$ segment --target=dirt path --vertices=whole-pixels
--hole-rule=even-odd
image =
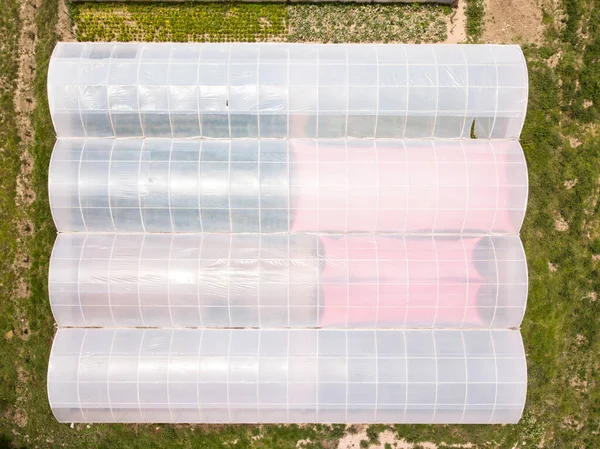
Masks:
[[[20,29],[19,31],[18,68],[15,93],[13,98],[17,131],[20,141],[19,145],[20,155],[20,170],[16,180],[16,198],[17,213],[14,218],[17,235],[17,245],[13,264],[16,274],[16,280],[14,296],[15,303],[14,312],[18,326],[15,330],[14,334],[24,340],[28,339],[30,334],[25,307],[23,303],[30,295],[29,277],[30,261],[28,248],[30,239],[34,231],[32,223],[28,215],[30,207],[36,197],[32,185],[33,158],[30,149],[33,142],[33,129],[31,117],[36,105],[33,90],[36,67],[35,50],[37,35],[35,16],[38,5],[30,0],[21,0],[19,10]],[[25,370],[23,361],[18,358],[15,362],[19,381],[16,388],[17,397],[16,408],[12,417],[13,421],[20,427],[27,425],[28,417],[25,409],[30,399],[30,395],[27,385],[30,374]]]
[[[76,40],[71,26],[69,14],[66,4],[65,0],[59,0],[58,19],[56,30],[58,36],[60,41],[70,42]]]
[[[36,67],[35,56],[35,48],[37,36],[37,31],[35,22],[36,4],[26,0],[21,0],[19,11],[20,27],[18,56],[19,60],[16,88],[14,95],[14,104],[17,133],[20,139],[20,171],[16,181],[16,196],[15,200],[18,210],[15,219],[15,227],[19,235],[17,240],[19,244],[15,255],[14,266],[18,271],[15,295],[19,299],[29,298],[29,289],[27,272],[30,268],[30,264],[27,247],[27,241],[33,232],[33,226],[27,215],[28,210],[35,199],[35,193],[32,187],[33,158],[29,149],[33,141],[33,136],[31,116],[35,108],[35,99],[33,93],[33,85]],[[17,318],[24,321],[24,311]]]
[[[29,206],[35,199],[35,194],[31,187],[31,177],[33,166],[33,159],[27,150],[33,140],[33,135],[31,121],[31,115],[35,107],[35,100],[33,94],[33,82],[35,74],[35,46],[37,35],[35,20],[36,5],[30,1],[22,0],[20,4],[19,14],[21,25],[19,39],[19,63],[17,83],[14,99],[18,134],[21,140],[21,169],[17,181],[17,195],[16,200],[19,207]]]
[[[450,44],[456,44],[464,42],[466,38],[466,16],[465,12],[466,4],[466,0],[460,0],[457,8],[452,11],[447,24],[447,38],[445,43]]]
[[[19,64],[17,78],[17,86],[14,96],[14,105],[21,152],[20,163],[20,170],[17,180],[17,192],[15,200],[20,212],[18,217],[16,227],[20,235],[21,244],[15,258],[14,265],[24,273],[29,269],[30,265],[26,242],[29,237],[34,232],[32,223],[27,216],[27,211],[36,198],[35,192],[32,186],[33,159],[31,148],[33,141],[33,127],[31,119],[36,106],[33,83],[36,71],[35,49],[37,38],[37,30],[35,20],[35,16],[41,0],[20,0],[19,16],[21,23],[19,38]],[[67,8],[64,0],[60,0],[58,20],[56,30],[60,40],[67,41],[74,41]],[[17,298],[27,298],[29,294],[29,287],[27,283],[27,275],[19,276],[16,292]]]

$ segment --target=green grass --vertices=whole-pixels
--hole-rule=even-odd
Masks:
[[[542,45],[525,47],[530,76],[530,98],[528,114],[521,140],[528,161],[530,188],[528,212],[522,233],[529,265],[530,285],[528,307],[522,330],[527,352],[529,385],[525,415],[517,426],[371,426],[362,446],[377,441],[379,432],[389,428],[401,438],[417,443],[471,444],[487,448],[540,447],[551,449],[598,447],[600,424],[600,300],[592,300],[600,290],[600,268],[594,256],[600,256],[600,137],[598,127],[598,79],[600,8],[597,0],[565,1],[565,23],[577,23],[566,28],[545,11],[546,39]],[[55,42],[57,0],[42,1],[37,11],[38,41],[36,49],[35,112],[33,118],[35,138],[30,150],[35,157],[33,185],[38,199],[31,209],[19,210],[15,205],[15,179],[18,172],[19,141],[16,136],[12,98],[16,70],[17,0],[4,0],[1,4],[0,93],[2,124],[0,131],[0,244],[4,255],[0,262],[0,324],[3,338],[0,359],[1,400],[0,447],[76,448],[151,447],[188,448],[250,448],[295,448],[298,440],[310,440],[306,448],[332,448],[345,433],[357,433],[357,427],[329,426],[175,426],[77,425],[73,428],[56,423],[48,407],[45,386],[48,355],[53,334],[53,323],[46,292],[48,259],[54,238],[46,191],[48,161],[54,139],[46,101],[45,78],[49,55]],[[18,273],[11,267],[15,252],[25,244],[17,238],[14,218],[26,214],[34,224],[35,237],[27,241],[32,262],[30,275],[31,297],[26,300],[13,296]],[[8,341],[3,334],[19,327],[16,316],[23,312],[29,322],[30,336],[25,340],[16,335]],[[26,413],[29,420],[24,428],[18,427],[12,417],[18,407]],[[555,221],[559,215],[570,225],[567,231],[555,230]],[[82,5],[74,8],[98,8],[106,16],[105,5]],[[17,366],[27,374],[27,383],[17,377]],[[424,30],[423,41],[434,39]],[[565,187],[565,181],[576,182],[572,188]],[[289,13],[285,23],[289,29]]]
[[[461,0],[466,2],[466,7],[465,11],[466,19],[466,25],[467,43],[479,43],[482,37],[484,28],[485,8],[485,0]]]
[[[319,42],[439,42],[446,38],[445,15],[450,14],[450,8],[427,5],[357,4],[322,4],[248,3],[226,3],[199,3],[179,4],[157,3],[151,4],[75,3],[70,6],[71,14],[76,25],[77,40],[86,41],[133,41],[217,42],[234,41],[249,42],[264,41]]]
[[[0,261],[0,421],[13,420],[16,409],[22,405],[17,390],[18,384],[17,363],[22,345],[18,332],[20,328],[19,317],[23,315],[17,307],[23,299],[17,297],[18,278],[24,274],[13,265],[17,251],[22,248],[23,243],[16,238],[18,234],[17,222],[25,214],[16,206],[16,180],[19,173],[20,150],[20,139],[15,132],[16,122],[13,95],[16,85],[18,65],[18,31],[19,27],[18,4],[15,0],[3,0],[0,4],[0,141],[0,250],[2,254]],[[0,428],[7,434],[9,427],[0,424]]]

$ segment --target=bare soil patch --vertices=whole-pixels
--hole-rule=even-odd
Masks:
[[[27,424],[28,420],[26,412],[22,409],[17,409],[13,415],[12,419],[20,428],[25,427]]]
[[[21,24],[19,39],[19,64],[16,89],[14,98],[17,126],[17,131],[21,140],[21,169],[17,181],[17,190],[16,201],[18,206],[29,205],[35,200],[35,194],[31,186],[31,177],[33,166],[33,160],[31,155],[27,150],[33,139],[33,135],[30,117],[35,107],[35,101],[32,87],[35,74],[35,58],[34,54],[36,38],[35,15],[36,7],[28,2],[21,2],[19,13]]]
[[[412,443],[398,437],[396,433],[391,430],[386,430],[379,434],[377,443],[370,443],[367,447],[370,449],[384,449],[391,446],[394,449],[412,449],[416,448],[429,449],[438,449],[438,445],[432,442],[428,442]],[[367,433],[368,426],[357,426],[359,431],[353,434],[347,433],[344,437],[339,440],[337,449],[356,449],[361,448],[361,441],[369,439]],[[442,442],[440,447],[449,448],[462,448],[466,449],[475,447],[471,443],[461,444],[454,444],[448,445]]]
[[[542,15],[541,0],[487,0],[485,12],[485,26],[483,36],[483,41],[487,43],[537,43],[541,42],[543,35]]]
[[[581,140],[576,137],[572,136],[570,136],[569,139],[570,144],[573,148],[577,148],[578,147],[582,144]]]
[[[564,185],[567,190],[571,190],[578,182],[578,179],[576,178],[572,180],[566,180],[564,183]]]
[[[565,219],[562,216],[558,215],[558,216],[555,220],[555,229],[560,232],[563,232],[568,230],[569,229],[569,225]]]
[[[56,31],[59,37],[59,40],[66,42],[75,41],[75,37],[71,26],[71,22],[65,0],[59,0],[58,19],[56,27]]]

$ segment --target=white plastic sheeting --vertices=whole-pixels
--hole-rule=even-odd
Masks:
[[[48,389],[51,408],[59,422],[190,422],[246,423],[250,422],[441,423],[516,423],[521,415],[526,395],[526,362],[519,331],[501,330],[488,331],[428,330],[227,330],[59,329],[50,355]]]
[[[58,139],[52,156],[49,179],[50,202],[55,222],[59,231],[144,232],[305,232],[458,233],[518,233],[526,210],[528,186],[526,163],[518,140],[310,140],[239,139],[223,140],[148,139]]]
[[[341,138],[348,137],[375,138],[469,138],[473,122],[475,134],[481,138],[516,138],[520,134],[527,106],[527,70],[520,46],[495,45],[356,45],[274,44],[158,44],[58,43],[50,61],[48,87],[50,109],[56,131],[60,137],[187,137],[228,138],[251,137]]]
[[[481,328],[513,328],[519,326],[524,312],[527,293],[527,266],[519,236],[471,237],[429,237],[242,234],[224,235],[184,235],[60,234],[52,255],[49,279],[50,301],[57,321],[61,326],[254,327]]]
[[[51,209],[59,234],[51,257],[49,279],[50,302],[58,326],[48,368],[48,394],[52,410],[59,422],[284,423],[516,423],[523,412],[527,380],[525,356],[519,330],[527,297],[527,267],[519,233],[527,202],[528,181],[524,154],[518,142],[527,106],[527,68],[519,46],[480,45],[158,44],[58,43],[51,58],[48,76],[49,107],[58,138],[50,163],[49,190]]]

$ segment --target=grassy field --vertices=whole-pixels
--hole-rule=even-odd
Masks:
[[[13,237],[16,231],[16,216],[19,212],[15,204],[16,190],[16,181],[19,171],[19,138],[14,132],[16,125],[13,101],[13,93],[16,86],[18,39],[18,8],[15,2],[2,2],[0,6],[0,96],[0,167],[0,246],[3,256],[0,260],[0,327],[3,340],[0,344],[0,408],[3,413],[13,414],[18,398],[16,392],[18,377],[15,362],[23,344],[17,341],[8,333],[13,327],[17,314],[15,303],[23,298],[14,298],[18,276],[23,275],[13,268],[13,262],[19,242]],[[11,428],[6,426],[2,433],[7,435]],[[8,437],[3,435],[0,439],[0,448],[3,442]]]
[[[370,426],[360,446],[376,443],[382,431],[389,430],[402,439],[417,443],[432,442],[442,446],[471,443],[476,447],[598,448],[600,439],[600,301],[596,299],[600,288],[600,137],[598,127],[600,112],[600,0],[563,0],[559,7],[543,10],[544,41],[524,46],[530,73],[529,111],[521,140],[529,164],[530,190],[528,213],[522,232],[529,264],[530,284],[528,308],[522,328],[528,358],[529,386],[525,416],[516,426]],[[57,0],[44,0],[37,11],[37,27],[35,96],[37,107],[31,119],[35,138],[28,151],[36,158],[32,184],[38,198],[31,208],[17,208],[15,197],[21,147],[16,132],[12,98],[17,69],[19,20],[17,0],[4,0],[0,5],[0,118],[0,242],[3,256],[0,260],[0,394],[0,447],[46,448],[181,447],[294,448],[299,440],[305,440],[305,448],[333,448],[343,435],[363,431],[357,427],[329,426],[195,426],[58,425],[52,416],[47,403],[45,380],[48,355],[54,330],[46,292],[48,259],[54,237],[46,193],[47,166],[54,139],[45,95],[45,78],[49,55],[56,40]],[[163,28],[163,24],[200,7],[182,5],[166,8],[162,14],[147,14],[151,6],[78,5],[70,10],[80,39],[123,39],[118,18],[108,23],[100,19],[112,16],[110,7],[138,11],[134,29],[150,40],[226,40],[254,38],[260,40],[385,41],[364,31],[332,30],[329,23],[336,14],[370,10],[369,6],[349,7],[330,5],[298,8],[295,13],[285,5],[232,5],[207,7],[214,24],[207,24],[201,19],[183,35]],[[386,21],[415,21],[411,14],[446,14],[446,10],[408,6],[395,8]],[[485,18],[477,5],[470,16],[469,39],[482,39]],[[414,41],[436,41],[440,39],[428,26],[416,24],[412,31]],[[14,267],[13,259],[20,250],[29,254],[32,263],[29,273]],[[24,217],[33,224],[33,238],[21,239],[18,226]],[[238,16],[224,33],[217,23],[233,9]],[[31,289],[28,297],[18,296],[19,278],[25,275]],[[308,29],[297,25],[305,13],[315,20]],[[388,37],[390,41],[409,38],[401,34]],[[257,37],[255,29],[270,30]],[[144,22],[159,20],[149,28]]]

